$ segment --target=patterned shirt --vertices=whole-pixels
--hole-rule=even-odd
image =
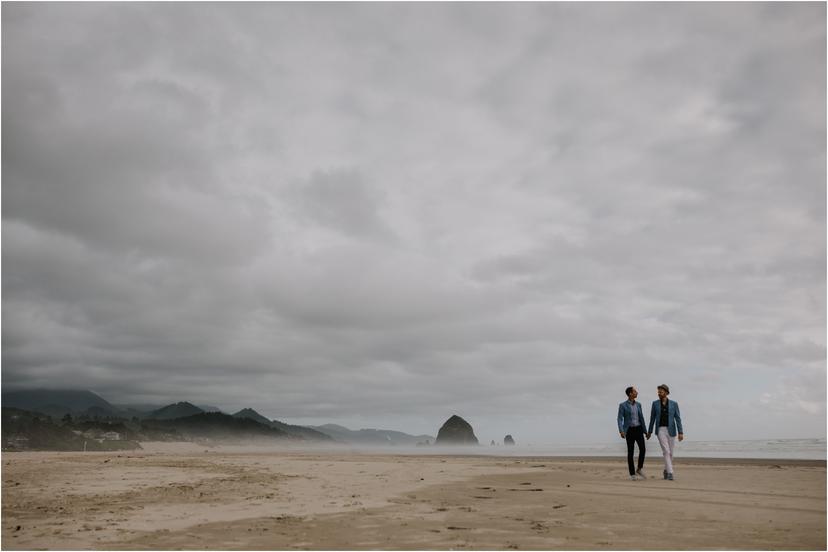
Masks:
[[[636,403],[633,401],[628,401],[631,406],[632,413],[630,427],[636,427],[641,425],[638,415],[638,409]]]

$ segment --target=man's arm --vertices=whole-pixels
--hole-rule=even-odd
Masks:
[[[683,430],[679,406],[677,402],[675,404],[675,411],[674,416],[678,432],[678,437],[679,441],[683,441]]]
[[[620,403],[618,409],[617,423],[619,431],[622,438],[626,437],[625,436],[624,427],[623,429],[624,416],[623,403]]]
[[[653,403],[651,409],[650,419],[649,423],[646,437],[649,439],[649,438],[652,433],[652,431],[656,416],[656,410],[655,403]]]

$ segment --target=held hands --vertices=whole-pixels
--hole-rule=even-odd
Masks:
[[[651,433],[647,433],[646,435],[646,439],[649,440],[651,436]]]

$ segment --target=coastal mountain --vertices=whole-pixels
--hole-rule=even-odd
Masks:
[[[169,406],[141,404],[114,405],[90,390],[64,389],[60,390],[48,389],[29,389],[31,390],[7,391],[2,392],[2,405],[59,418],[67,414],[74,416],[82,415],[92,418],[96,417],[101,418],[113,417],[130,418],[134,417],[141,418],[149,417],[156,418],[163,418],[187,416],[201,412],[220,411],[216,406],[195,406],[189,403],[179,403]]]
[[[236,418],[246,418],[254,420],[265,425],[271,426],[271,421],[251,408],[245,408],[231,415]]]
[[[148,414],[149,414],[163,407],[162,405],[136,404],[114,404],[113,406],[118,409],[121,416],[128,418],[146,418]]]
[[[238,418],[227,414],[216,412],[201,412],[190,416],[162,419],[148,419],[141,422],[142,430],[171,430],[180,434],[186,439],[205,439],[235,441],[257,439],[300,439],[279,429],[271,427],[249,418]]]
[[[299,437],[306,440],[325,441],[334,441],[333,437],[309,427],[287,424],[276,420],[272,420],[270,426],[283,431],[289,434]]]
[[[84,412],[90,409],[97,415],[111,415],[119,411],[112,404],[90,390],[65,390],[33,389],[31,390],[9,391],[2,392],[2,406],[16,408],[28,411],[33,411],[56,417],[60,417],[68,413],[74,414]]]
[[[200,413],[190,416],[162,419],[127,420],[123,418],[119,421],[105,420],[76,419],[70,416],[59,419],[47,417],[39,413],[8,407],[2,407],[2,432],[0,436],[3,450],[127,450],[140,448],[140,441],[205,441],[234,443],[283,441],[289,440],[298,441],[302,438],[246,418],[236,418],[223,413]]]
[[[92,391],[72,389],[30,389],[2,392],[2,406],[16,408],[31,413],[27,419],[37,417],[47,423],[50,416],[56,426],[89,421],[108,423],[127,423],[136,440],[178,440],[200,435],[223,435],[233,437],[232,432],[238,430],[247,435],[262,435],[322,442],[337,442],[370,445],[417,445],[435,441],[432,435],[412,435],[397,431],[384,429],[367,429],[353,430],[337,424],[328,424],[321,426],[303,426],[287,424],[278,420],[269,420],[253,409],[246,408],[231,415],[223,413],[216,406],[198,405],[188,402],[179,402],[163,406],[144,403],[129,403],[114,405]],[[77,447],[76,440],[55,433],[54,438],[41,439],[43,444],[50,440],[55,441],[58,450],[62,447]],[[156,423],[194,417],[205,413],[217,414],[221,416],[197,418],[180,423]],[[45,435],[48,430],[39,426],[38,431]],[[260,427],[244,425],[248,421]],[[70,414],[68,422],[61,420]],[[233,418],[243,425],[233,424]],[[184,431],[178,431],[179,425]]]
[[[357,444],[390,445],[415,445],[427,441],[433,442],[435,437],[428,435],[422,435],[416,436],[397,431],[381,429],[368,429],[352,430],[346,427],[335,424],[327,424],[320,426],[309,426],[315,430],[321,432],[341,442]]]
[[[202,409],[188,402],[180,402],[168,405],[152,412],[147,417],[148,419],[163,420],[179,418],[191,416],[198,414],[205,413]]]
[[[251,408],[245,408],[233,414],[232,417],[251,419],[270,427],[278,429],[286,433],[306,440],[327,441],[331,441],[334,439],[326,434],[307,427],[292,425],[275,420],[269,420],[258,412]]]
[[[143,404],[137,403],[135,404],[112,404],[117,409],[119,414],[124,417],[129,417],[146,418],[153,413],[165,407],[163,404]],[[196,404],[195,406],[204,412],[222,412],[222,410],[216,406]]]

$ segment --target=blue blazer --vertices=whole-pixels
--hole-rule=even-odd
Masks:
[[[619,404],[617,421],[619,432],[626,433],[630,426],[632,419],[632,409],[628,399]],[[646,424],[640,402],[635,402],[638,412],[638,418],[640,426],[643,430]]]
[[[674,437],[678,434],[683,434],[682,422],[678,403],[668,399],[667,403],[668,419],[668,432],[670,436]],[[653,426],[660,420],[661,410],[661,400],[655,400],[652,404],[648,433],[653,433]]]

